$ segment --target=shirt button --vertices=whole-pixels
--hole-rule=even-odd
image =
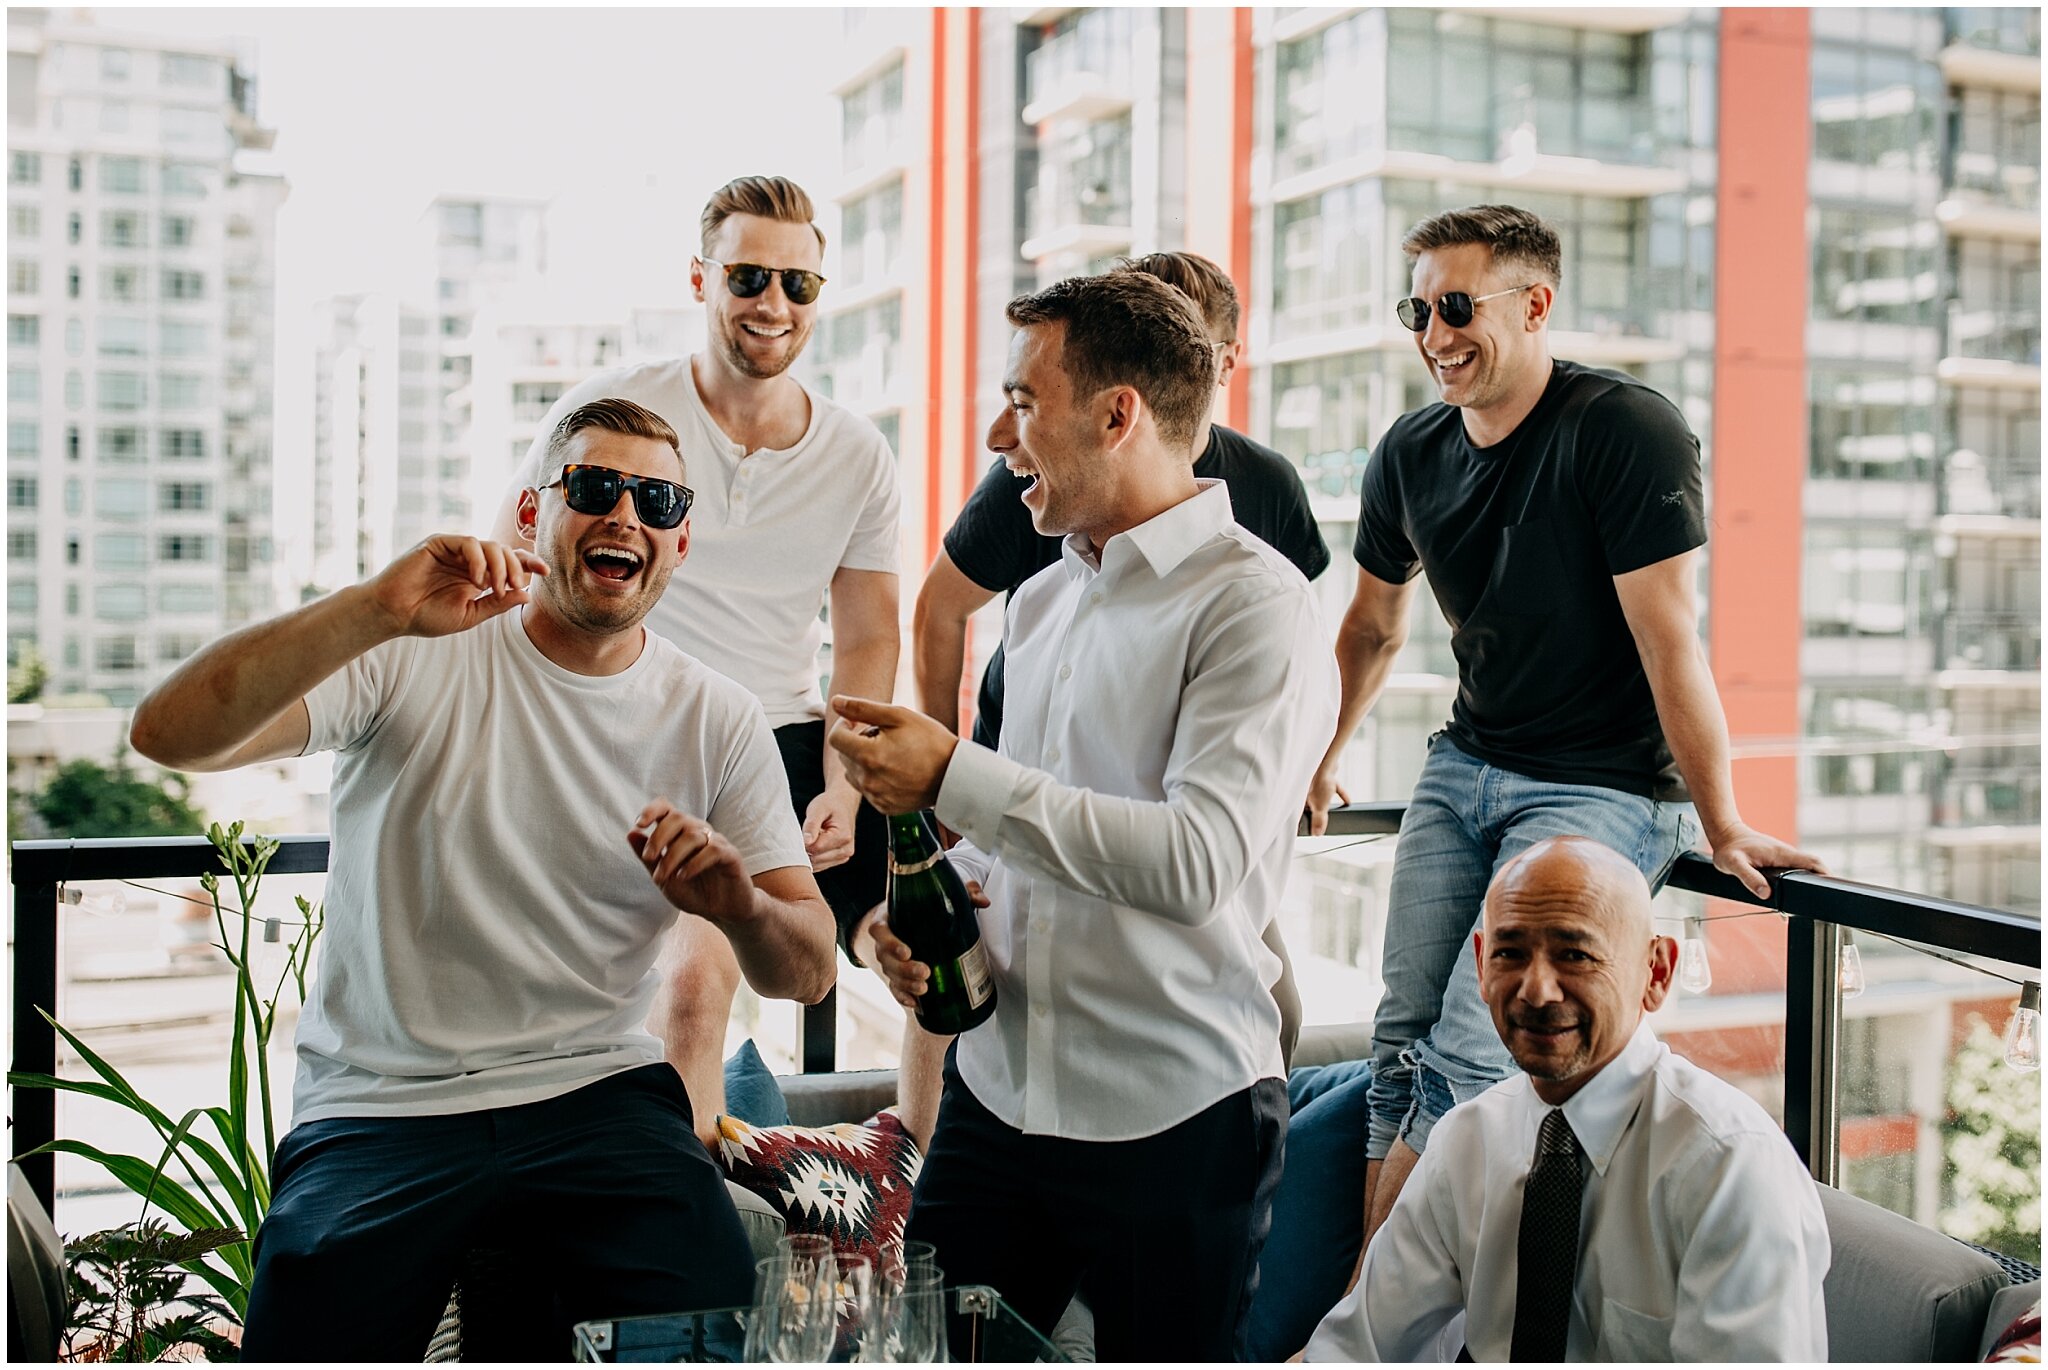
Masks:
[[[1042,1019],[1047,1015],[1048,1010],[1047,1006],[1042,1002],[1034,1005],[1033,1009],[1033,1013],[1035,1017]]]
[[[1059,679],[1064,680],[1069,679],[1072,674],[1071,666],[1062,664],[1058,672]]]
[[[1089,601],[1091,605],[1099,605],[1102,601],[1103,595],[1099,592],[1092,592]]]
[[[1057,763],[1060,759],[1060,753],[1058,747],[1053,747],[1047,749],[1046,758],[1049,763]]]

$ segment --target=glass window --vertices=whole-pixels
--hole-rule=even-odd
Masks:
[[[35,580],[9,577],[7,599],[10,615],[22,616],[33,615],[38,609],[38,588]]]
[[[160,663],[169,664],[180,662],[198,652],[207,642],[202,635],[187,633],[167,633],[158,636],[158,659]]]
[[[159,456],[166,460],[200,460],[206,456],[205,434],[203,430],[185,428],[166,428],[161,431],[159,442]]]
[[[7,549],[8,561],[34,561],[38,553],[38,530],[31,528],[24,529],[10,529],[8,533]]]
[[[13,151],[10,156],[10,174],[9,183],[15,185],[35,185],[40,183],[42,176],[42,160],[40,154],[35,152]]]
[[[40,398],[40,370],[33,366],[11,366],[8,371],[8,399],[10,404],[36,405]]]
[[[74,245],[82,243],[82,214],[76,211],[67,214],[67,224],[66,235],[68,243]]]
[[[159,486],[158,508],[162,512],[204,512],[210,505],[210,486],[204,482],[162,482]]]
[[[101,52],[101,77],[108,82],[124,82],[128,80],[132,70],[132,55],[128,50],[116,48],[103,48]]]
[[[8,456],[13,457],[33,457],[39,452],[40,440],[40,424],[33,420],[18,420],[10,419],[8,423]]]
[[[34,347],[40,342],[40,317],[36,315],[23,315],[9,314],[8,319],[8,342],[10,347]]]
[[[143,430],[134,427],[102,426],[97,431],[96,451],[99,461],[126,464],[140,462],[144,458]]]
[[[204,274],[196,271],[168,268],[163,271],[162,297],[167,300],[197,300],[204,297]]]
[[[903,185],[900,179],[847,204],[842,221],[841,263],[848,286],[888,277],[899,265],[902,245]]]
[[[34,510],[38,507],[39,482],[37,477],[30,475],[9,475],[8,480],[8,509]]]
[[[40,292],[40,264],[33,259],[13,258],[10,263],[9,295],[34,295]]]
[[[189,216],[175,215],[164,215],[160,221],[160,243],[165,248],[178,248],[192,246],[195,236],[195,220]]]
[[[162,534],[158,540],[158,560],[168,562],[205,562],[212,559],[211,538],[203,534],[189,533]]]
[[[223,81],[225,69],[217,59],[193,54],[165,53],[162,58],[161,78],[164,85],[200,90],[218,87]]]
[[[872,80],[850,92],[841,100],[842,163],[848,170],[881,162],[902,133],[903,69],[900,61]]]
[[[36,238],[40,233],[40,208],[33,205],[14,205],[9,207],[9,230],[11,238],[27,246],[26,240]]]
[[[167,614],[201,614],[214,612],[217,605],[215,587],[207,583],[173,583],[163,584],[159,590],[159,610]]]
[[[99,161],[99,186],[102,191],[116,193],[141,193],[144,188],[144,163],[140,158],[128,157],[101,157]]]
[[[101,532],[94,536],[94,564],[96,569],[108,571],[138,571],[146,568],[146,540],[141,534]]]
[[[94,596],[96,617],[103,622],[135,622],[144,619],[147,614],[146,588],[140,584],[102,584],[96,587]],[[124,639],[130,643],[131,658],[133,639]]]
[[[103,315],[98,322],[98,352],[104,356],[126,356],[141,355],[146,351],[147,335],[147,322],[140,318]]]
[[[159,377],[159,405],[166,410],[183,411],[204,407],[206,392],[206,378],[201,375],[164,372]]]
[[[129,477],[100,477],[95,481],[94,498],[95,512],[102,518],[138,519],[147,513],[148,486],[145,481]]]
[[[116,248],[132,248],[145,246],[145,217],[139,213],[124,211],[109,211],[101,214],[101,246]]]
[[[145,275],[143,267],[122,265],[103,267],[100,274],[100,291],[102,299],[109,302],[136,303],[142,300],[145,287]]]
[[[214,110],[169,106],[161,111],[161,128],[165,145],[189,153],[224,154],[231,148],[226,126],[221,115]]]
[[[198,197],[206,195],[208,177],[207,168],[197,164],[178,162],[165,162],[161,170],[161,189],[166,196]]]
[[[84,404],[84,382],[82,373],[74,369],[65,371],[64,380],[64,401],[67,408],[73,410],[81,409]]]
[[[208,350],[208,328],[204,323],[167,319],[159,321],[159,344],[161,352],[167,356],[186,356],[202,354]]]
[[[100,409],[107,411],[130,411],[142,408],[146,402],[147,388],[145,376],[139,373],[100,371],[97,378],[98,404]]]
[[[102,671],[127,671],[137,669],[140,664],[137,639],[133,635],[96,638],[94,655],[96,668]],[[138,602],[141,594],[141,586],[113,587],[122,592],[119,598],[120,611],[118,618],[141,618],[142,614],[139,609],[132,613],[125,612],[134,603]],[[116,619],[117,615],[106,613],[103,607],[100,617],[104,619]]]

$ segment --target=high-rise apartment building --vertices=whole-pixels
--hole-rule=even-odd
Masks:
[[[1224,264],[1244,295],[1247,359],[1218,415],[1297,461],[1336,558],[1316,588],[1332,626],[1353,586],[1349,552],[1363,467],[1390,422],[1435,396],[1391,307],[1408,289],[1401,233],[1437,209],[1494,200],[1537,209],[1563,234],[1565,279],[1552,332],[1557,356],[1634,372],[1678,403],[1703,442],[1713,534],[1701,583],[1707,644],[1730,721],[1744,817],[1809,846],[1849,877],[2022,910],[2039,909],[2039,13],[2029,9],[1349,8],[1103,10],[849,11],[842,105],[850,204],[902,183],[901,240],[887,256],[902,306],[862,332],[862,347],[901,359],[908,522],[928,557],[988,458],[981,445],[1008,340],[1001,307],[1015,293],[1129,253],[1188,248]],[[1874,943],[1864,953],[1871,991],[1851,1003],[1844,1029],[1844,1164],[1855,1187],[1929,1221],[1940,1198],[1942,1089],[1950,1049],[1970,1013],[2010,1007],[1918,955]],[[1299,860],[1286,921],[1313,1015],[1370,1011],[1390,853],[1370,843]],[[1668,1039],[1768,1098],[1779,1048],[1769,1006],[1783,980],[1784,934],[1776,920],[1732,918],[1701,927],[1714,969],[1713,993],[1679,1003]],[[1350,745],[1344,776],[1353,798],[1405,798],[1456,686],[1446,629],[1423,602],[1388,690]],[[1667,895],[1666,914],[1729,913]]]
[[[35,9],[9,12],[8,636],[10,662],[32,641],[50,667],[50,693],[97,693],[129,705],[169,668],[225,629],[271,612],[271,375],[275,217],[285,183],[247,169],[239,154],[268,148],[272,135],[257,122],[253,75],[229,49],[109,29]]]

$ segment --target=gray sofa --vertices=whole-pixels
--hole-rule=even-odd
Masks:
[[[2039,1280],[2013,1284],[1998,1262],[1978,1250],[1841,1191],[1824,1186],[1819,1190],[1832,1241],[1832,1265],[1824,1286],[1831,1362],[1982,1360],[1997,1336],[2039,1296]],[[896,1072],[883,1070],[779,1077],[793,1123],[810,1126],[862,1120],[896,1101]],[[1297,1067],[1358,1058],[1370,1052],[1370,1024],[1304,1028],[1292,1061]],[[782,1223],[765,1202],[737,1190],[734,1196],[756,1239],[772,1246]],[[1090,1342],[1072,1311],[1054,1340],[1081,1360]]]

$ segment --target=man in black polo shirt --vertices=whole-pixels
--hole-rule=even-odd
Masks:
[[[998,593],[1008,594],[1061,557],[1062,538],[1037,534],[1020,494],[1030,480],[1012,475],[998,458],[957,515],[917,597],[913,622],[913,661],[921,711],[956,730],[968,619]],[[1310,580],[1325,571],[1331,559],[1296,468],[1280,453],[1214,422],[1196,435],[1195,478],[1224,480],[1236,522],[1282,553]],[[1115,269],[1154,275],[1193,299],[1219,355],[1218,388],[1226,387],[1243,354],[1237,292],[1229,277],[1214,263],[1194,253],[1164,252],[1127,260]],[[930,1037],[911,1024],[906,1034],[901,1084],[904,1121],[920,1140],[928,1135],[938,1104],[939,1067],[948,1038]],[[999,643],[981,680],[972,739],[993,750],[997,745],[1002,717],[1003,649]],[[1281,978],[1273,988],[1283,1013],[1283,1045],[1290,1056],[1300,1019],[1299,999],[1277,928],[1270,928],[1266,943],[1281,960]],[[856,955],[871,964],[873,915],[849,941]]]
[[[1449,726],[1433,738],[1404,821],[1388,905],[1381,1001],[1376,1015],[1365,1187],[1365,1242],[1385,1217],[1439,1116],[1515,1071],[1479,997],[1469,944],[1492,873],[1535,842],[1556,835],[1589,835],[1633,860],[1655,887],[1704,829],[1716,866],[1767,897],[1763,868],[1822,869],[1817,859],[1742,823],[1732,792],[1726,722],[1698,635],[1694,593],[1697,551],[1706,541],[1698,442],[1671,401],[1626,375],[1551,359],[1547,331],[1561,276],[1560,238],[1535,215],[1507,206],[1479,206],[1426,219],[1403,238],[1415,295],[1398,305],[1443,401],[1402,416],[1384,435],[1365,474],[1356,546],[1359,580],[1336,643],[1344,690],[1338,728],[1311,795],[1311,810],[1327,810],[1342,749],[1377,695],[1405,638],[1416,573],[1423,570],[1449,624],[1461,682]]]

